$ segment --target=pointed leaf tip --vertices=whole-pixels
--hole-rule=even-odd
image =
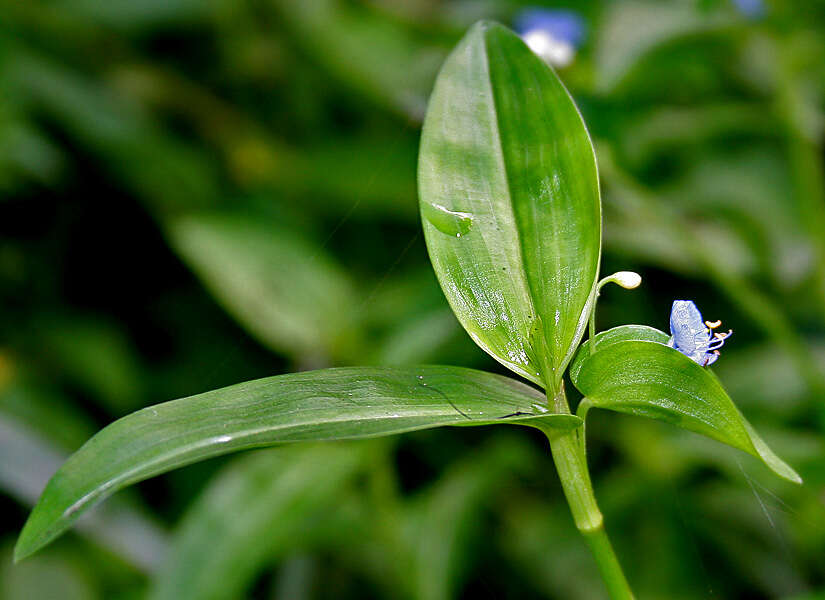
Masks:
[[[257,380],[142,409],[105,427],[70,457],[51,479],[21,532],[14,553],[16,561],[26,558],[67,530],[82,513],[123,487],[182,466],[226,453],[288,442],[352,439],[382,436],[441,426],[466,426],[500,424],[533,426],[546,431],[557,428],[568,430],[581,426],[577,416],[546,413],[544,394],[526,384],[494,374],[457,367],[425,366],[405,369],[379,368],[337,368],[289,374]]]
[[[592,406],[661,420],[712,438],[744,451],[758,458],[777,475],[795,483],[802,483],[800,476],[771,450],[737,408],[712,371],[699,365],[678,351],[665,345],[669,337],[666,333],[645,326],[629,325],[602,332],[582,346],[570,370],[572,382],[587,399],[586,408]],[[591,354],[591,344],[596,350]]]

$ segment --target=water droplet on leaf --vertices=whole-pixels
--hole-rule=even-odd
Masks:
[[[442,233],[459,238],[469,232],[473,221],[473,215],[467,212],[455,211],[450,210],[445,207],[438,204],[422,204],[421,207],[423,217],[437,229]]]

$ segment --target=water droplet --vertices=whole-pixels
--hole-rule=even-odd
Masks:
[[[216,443],[224,443],[228,442],[232,440],[232,436],[226,435],[225,435],[215,438]]]
[[[423,217],[437,229],[445,234],[459,238],[469,232],[473,221],[473,215],[468,212],[454,211],[438,204],[434,204],[422,203],[421,208]]]
[[[424,376],[422,375],[418,375],[418,379],[420,380],[423,379]]]

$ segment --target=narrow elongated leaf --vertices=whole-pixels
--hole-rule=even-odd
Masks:
[[[545,399],[539,391],[508,378],[464,368],[429,366],[408,369],[370,368],[338,368],[290,374],[253,381],[143,409],[117,421],[102,430],[71,457],[51,479],[22,532],[14,554],[18,560],[36,551],[68,528],[81,513],[123,487],[181,466],[234,451],[288,442],[375,437],[440,426],[509,423],[531,425],[543,430],[576,428],[582,421],[574,416],[543,413]]]
[[[419,164],[420,205],[427,244],[436,273],[453,310],[476,343],[508,368],[539,384],[554,390],[583,332],[596,283],[600,251],[601,214],[596,163],[588,133],[572,99],[553,71],[512,32],[497,24],[479,23],[472,28],[446,61],[433,91],[423,131]]]
[[[326,522],[323,516],[335,513],[336,497],[342,495],[342,488],[365,462],[369,452],[377,448],[363,445],[333,444],[285,448],[250,454],[232,462],[215,478],[186,515],[174,539],[170,558],[156,579],[151,600],[216,600],[240,597],[262,567],[294,550],[297,544],[311,544]]]
[[[584,395],[585,410],[591,406],[658,419],[707,436],[744,451],[760,459],[774,472],[784,478],[798,483],[802,480],[795,471],[772,452],[737,408],[712,371],[699,365],[678,351],[665,345],[669,335],[652,328],[632,325],[615,328],[597,335],[594,340],[583,345],[570,371],[572,382]],[[590,353],[590,343],[595,343],[595,353]]]

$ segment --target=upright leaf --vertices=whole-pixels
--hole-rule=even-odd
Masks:
[[[582,421],[573,415],[550,414],[540,405],[544,397],[533,388],[501,376],[465,368],[430,366],[405,369],[373,368],[337,368],[289,374],[252,381],[143,409],[110,424],[86,443],[53,475],[25,526],[14,551],[17,560],[31,554],[65,531],[83,512],[121,488],[181,466],[235,451],[287,442],[366,438],[447,425],[521,424],[534,426],[551,435],[553,429],[576,429]]]
[[[555,390],[585,327],[598,273],[600,250],[601,212],[595,157],[588,133],[572,99],[552,70],[526,47],[519,37],[501,25],[482,22],[474,26],[447,59],[437,80],[424,125],[419,164],[420,204],[428,250],[442,287],[456,315],[475,342],[505,366],[539,384]]]
[[[801,482],[799,475],[770,449],[740,412],[711,370],[703,367],[678,351],[665,345],[669,335],[652,328],[633,325],[620,327],[601,333],[582,347],[570,371],[571,379],[585,397],[583,401],[585,410],[591,406],[658,419],[707,436],[744,451],[760,459],[774,472],[784,478],[797,483]],[[590,344],[594,344],[595,351],[591,354]]]

